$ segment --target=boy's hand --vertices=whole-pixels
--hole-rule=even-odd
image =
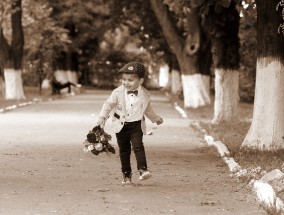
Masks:
[[[105,118],[101,117],[100,117],[97,123],[97,125],[98,125],[102,128],[104,128],[105,124]]]
[[[160,116],[159,118],[156,122],[157,125],[159,125],[163,123],[163,120]]]

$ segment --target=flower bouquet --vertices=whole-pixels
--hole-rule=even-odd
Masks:
[[[87,139],[83,142],[84,148],[84,152],[86,153],[90,152],[96,155],[97,155],[102,152],[111,153],[115,154],[115,150],[114,147],[108,142],[112,139],[111,135],[107,134],[99,125],[97,126],[95,126],[92,130],[91,129],[87,135]]]

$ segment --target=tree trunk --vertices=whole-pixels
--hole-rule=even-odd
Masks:
[[[182,88],[181,79],[180,73],[177,70],[173,69],[171,73],[171,92],[173,95],[177,95],[181,92]]]
[[[24,45],[24,37],[22,25],[22,8],[21,1],[23,0],[14,0],[14,2],[12,4],[12,9],[16,10],[15,11],[12,15],[11,17],[12,19],[12,36],[11,53],[13,61],[13,68],[16,70],[20,70],[22,66],[23,49]]]
[[[5,99],[8,100],[16,100],[25,99],[25,98],[22,81],[21,70],[10,69],[6,69],[4,70],[5,80]]]
[[[276,5],[279,3],[279,0],[257,0],[257,28],[258,50],[257,58],[256,81],[254,108],[252,124],[241,146],[244,147],[255,148],[261,150],[270,150],[284,148],[284,67],[284,37],[282,34],[278,34],[277,30],[283,21],[280,10],[279,13],[275,12]]]
[[[180,72],[174,69],[173,68],[172,70],[170,66],[171,71],[169,75],[169,80],[165,90],[167,95],[170,97],[171,102],[175,103],[178,102],[180,96],[182,91],[182,84]]]
[[[238,102],[239,98],[238,93],[238,82],[240,56],[239,55],[239,39],[238,35],[239,23],[239,14],[233,1],[228,8],[223,7],[219,9],[219,13],[216,12],[216,6],[211,6],[209,10],[209,14],[206,18],[207,22],[206,26],[210,26],[212,46],[212,51],[215,70],[215,93],[214,114],[213,123],[226,122],[236,119],[236,111],[238,107]]]
[[[22,61],[24,41],[24,36],[22,26],[22,13],[21,0],[14,0],[12,3],[12,9],[16,11],[11,15],[12,23],[12,43],[7,57],[4,63],[4,72],[6,91],[5,89],[6,94],[5,99],[14,99],[18,100],[21,99],[25,99],[25,95],[24,93],[22,79],[21,74]],[[4,46],[9,46],[7,42]],[[6,41],[4,37],[4,42]]]
[[[170,81],[169,78],[169,66],[165,64],[162,64],[159,69],[159,86],[164,87],[162,88],[167,88],[168,85]]]
[[[196,76],[196,73],[199,73],[198,66],[198,53],[200,45],[200,34],[199,36],[200,28],[200,19],[196,16],[198,16],[196,10],[190,10],[188,16],[189,20],[188,21],[189,25],[186,39],[183,38],[178,32],[177,28],[174,23],[169,14],[168,10],[161,0],[150,0],[153,10],[160,24],[167,42],[170,48],[176,56],[178,61],[182,76],[184,99],[185,108],[194,108],[208,104],[210,104],[210,91],[204,91],[206,83],[202,83],[203,79],[195,77],[200,77],[202,75]],[[190,81],[199,80],[198,84],[194,84]],[[192,75],[194,77],[188,77]]]
[[[5,84],[4,79],[0,74],[0,99],[1,101],[4,97],[5,99]]]
[[[187,54],[191,56],[197,54],[200,49],[201,41],[201,19],[198,13],[198,10],[199,9],[191,7],[186,13],[187,13],[186,22],[186,28],[185,26],[186,36],[185,45],[184,49]]]
[[[5,66],[9,66],[10,67],[12,66],[11,55],[11,49],[5,37],[4,36],[2,26],[0,26],[0,62],[1,72],[2,78],[4,75],[4,70]]]
[[[236,120],[237,116],[238,98],[239,80],[239,72],[237,71],[227,71],[220,69],[215,71],[215,95],[214,112],[214,116],[213,123],[230,122],[234,120]]]
[[[210,79],[209,76],[207,76],[200,74],[196,74],[192,75],[182,75],[183,92],[184,96],[185,97],[186,97],[184,105],[185,108],[196,108],[210,104],[210,98],[208,93],[209,89],[209,83]]]

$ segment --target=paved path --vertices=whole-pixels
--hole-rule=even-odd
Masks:
[[[148,122],[148,130],[153,132],[153,135],[148,135],[144,138],[149,168],[153,174],[153,178],[143,182],[139,181],[137,171],[133,177],[134,184],[130,186],[121,186],[121,176],[118,155],[101,154],[97,156],[83,153],[82,147],[87,131],[95,125],[100,108],[110,91],[91,91],[72,97],[39,103],[0,114],[0,126],[1,130],[0,155],[1,170],[0,175],[0,214],[8,215],[39,214],[101,214],[105,215],[120,214],[142,215],[157,214],[195,215],[204,214],[252,214],[257,215],[266,213],[256,204],[254,196],[246,186],[229,177],[227,168],[213,149],[204,148],[202,137],[189,127],[190,120],[180,118],[179,114],[161,93],[153,93],[153,107],[164,119],[164,125],[157,126]],[[111,131],[109,121],[106,125],[106,131],[113,136],[112,144],[117,148],[114,135]],[[132,165],[134,170],[136,165],[132,155]]]

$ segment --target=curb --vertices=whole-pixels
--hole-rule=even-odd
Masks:
[[[1,108],[0,110],[0,114],[3,113],[19,108],[34,104],[36,103],[48,101],[51,101],[64,98],[64,97],[59,98],[57,97],[48,97],[44,98],[33,98],[28,101],[20,103],[20,104],[11,105],[4,108]],[[73,94],[72,96],[74,96]]]
[[[263,208],[270,214],[284,214],[284,202],[278,197],[277,197],[276,193],[271,185],[265,181],[252,179],[249,183],[250,186],[252,186],[252,191],[256,194],[258,201]],[[214,138],[208,134],[206,130],[200,126],[199,122],[193,122],[192,125],[198,129],[203,135],[207,145],[210,146],[214,146],[217,150],[220,156],[227,165],[230,171],[235,177],[239,177],[246,174],[247,172],[246,170],[241,168],[239,164],[235,162],[234,158],[229,157],[230,153],[227,147],[220,141],[214,141]],[[178,105],[174,105],[176,110],[180,112],[181,116],[183,116],[184,110],[180,107],[176,107]]]
[[[174,103],[174,106],[176,110],[180,113],[181,117],[182,118],[186,118],[187,120],[188,117],[186,111],[184,111],[184,109],[180,107],[177,103]]]
[[[198,122],[194,122],[193,125],[203,132],[204,138],[208,146],[214,146],[217,150],[219,154],[223,160],[227,165],[231,173],[236,173],[240,171],[241,169],[240,165],[237,163],[235,161],[232,157],[227,157],[231,154],[230,153],[226,146],[220,141],[214,141],[213,137],[207,134],[206,130],[202,128]]]
[[[260,180],[256,180],[252,179],[250,183],[248,184],[252,186],[252,191],[256,193],[259,202],[262,207],[268,212],[274,212],[277,214],[284,214],[284,205],[283,201],[279,198],[277,196],[272,186],[268,183]],[[231,157],[224,156],[224,155],[228,155],[230,154],[226,146],[220,141],[214,141],[212,136],[210,136],[206,133],[204,137],[205,140],[209,146],[213,146],[212,145],[216,147],[220,155],[228,166],[230,172],[234,174],[238,177],[242,175],[245,170],[241,168],[241,166]],[[206,129],[202,129],[199,123],[195,121],[194,125],[200,129],[204,131]]]
[[[25,102],[15,105],[8,106],[4,108],[2,108],[0,109],[0,113],[5,113],[5,112],[13,110],[18,108],[23,107],[34,104],[40,102],[44,101],[42,100],[44,99],[39,99],[35,98],[30,101]]]

